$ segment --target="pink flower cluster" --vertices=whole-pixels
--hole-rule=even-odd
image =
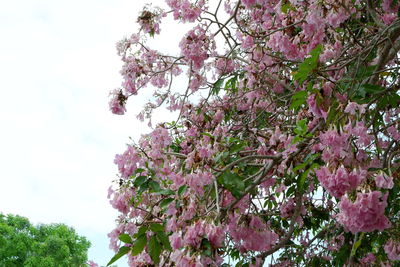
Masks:
[[[339,134],[337,130],[329,130],[325,132],[324,132],[319,135],[320,141],[324,149],[322,156],[322,159],[326,162],[333,161],[344,157],[348,154],[347,151],[349,145],[348,141],[350,134],[346,133],[340,133]]]
[[[127,178],[132,175],[134,171],[138,168],[137,164],[140,159],[139,153],[137,152],[135,147],[128,145],[126,150],[122,155],[118,154],[115,156],[114,163],[118,165],[118,168],[120,173],[123,178]]]
[[[91,261],[88,261],[87,264],[91,267],[99,267],[99,265],[93,261],[89,260]]]
[[[197,221],[195,224],[188,227],[181,243],[186,246],[197,247],[200,245],[203,238],[206,237],[214,248],[222,247],[225,237],[225,232],[222,227],[211,224],[206,223],[203,221]]]
[[[257,216],[251,216],[250,221],[247,223],[245,222],[241,224],[239,222],[239,216],[236,215],[231,217],[231,220],[228,226],[228,231],[231,236],[233,241],[238,245],[240,250],[243,252],[250,250],[257,251],[265,251],[271,249],[272,245],[278,240],[278,235],[268,229],[270,228]]]
[[[341,198],[347,191],[354,189],[365,179],[367,172],[364,170],[359,170],[361,171],[353,170],[350,174],[345,167],[339,167],[335,172],[331,172],[327,167],[322,167],[316,171],[317,178],[325,189],[333,196],[337,198]]]
[[[150,35],[159,34],[160,30],[159,26],[161,21],[161,18],[166,16],[166,14],[159,9],[160,10],[151,11],[147,9],[144,9],[137,19],[137,21],[145,33],[149,33]]]
[[[126,112],[125,101],[126,103],[126,98],[120,89],[114,89],[110,94],[112,97],[109,102],[109,106],[112,113],[118,115],[122,115]]]
[[[194,22],[199,16],[205,4],[205,0],[196,1],[196,3],[194,4],[187,0],[167,0],[166,2],[173,10],[174,19],[176,20],[180,19],[184,22]]]
[[[189,62],[192,66],[193,70],[200,70],[203,66],[205,61],[208,57],[208,51],[210,44],[210,40],[206,33],[205,29],[199,26],[197,26],[188,32],[184,37],[180,43],[179,46],[181,50],[181,54],[185,57],[185,60]]]
[[[204,194],[204,186],[211,184],[214,180],[214,176],[209,172],[198,172],[200,173],[196,173],[190,174],[186,176],[187,182],[190,188],[194,190],[195,192],[201,196]]]
[[[235,63],[233,60],[224,58],[218,58],[215,63],[215,67],[217,71],[218,74],[221,75],[227,74],[233,72],[235,68]]]
[[[284,54],[287,58],[292,60],[300,58],[299,57],[299,50],[297,46],[288,36],[284,34],[280,31],[277,32],[271,35],[270,39],[268,42],[269,47],[276,52],[280,52]]]
[[[364,266],[370,266],[374,264],[376,260],[376,258],[374,254],[372,253],[368,253],[367,255],[360,259],[360,261],[363,267]]]
[[[391,239],[385,244],[384,248],[385,252],[390,260],[395,261],[396,261],[400,260],[400,242],[397,242]]]
[[[360,146],[368,146],[371,142],[373,140],[373,136],[368,133],[368,130],[365,125],[362,121],[358,121],[353,127],[350,122],[343,128],[355,137],[357,138],[357,142],[359,145]]]
[[[349,102],[344,111],[349,114],[354,115],[356,114],[356,111],[358,111],[360,115],[361,115],[365,113],[365,109],[367,105],[368,104],[359,104],[355,102]]]
[[[314,93],[307,98],[307,104],[309,105],[309,109],[311,113],[315,115],[316,118],[323,118],[325,121],[327,118],[328,114],[327,112],[323,110],[322,106],[317,104],[316,96]]]
[[[388,195],[387,193],[383,195],[381,191],[373,191],[368,193],[358,193],[356,200],[354,203],[349,200],[347,196],[343,196],[339,204],[340,211],[337,215],[337,221],[344,226],[345,230],[353,233],[362,232],[371,232],[377,230],[383,231],[392,225],[384,213],[387,205],[387,199]]]
[[[375,182],[376,186],[380,188],[389,189],[393,188],[394,184],[393,179],[391,176],[388,176],[384,173],[382,173],[375,176]]]

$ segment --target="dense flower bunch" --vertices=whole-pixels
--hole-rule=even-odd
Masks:
[[[375,230],[385,230],[391,226],[389,220],[384,214],[387,203],[387,193],[383,197],[381,191],[373,191],[369,193],[358,193],[356,201],[353,203],[345,196],[343,196],[339,204],[340,212],[337,216],[340,223],[344,225],[345,229],[354,233],[361,232],[371,232]]]
[[[158,107],[170,110],[174,121],[157,125],[114,159],[120,175],[108,192],[111,205],[120,212],[115,229],[109,234],[111,247],[117,253],[110,264],[127,253],[130,266],[267,266],[395,266],[400,256],[400,92],[399,67],[400,36],[399,1],[385,0],[374,1],[366,0],[224,0],[216,1],[166,0],[166,10],[146,7],[139,15],[140,31],[118,42],[117,49],[122,61],[122,87],[111,91],[110,110],[117,115],[125,114],[128,99],[144,90],[154,90],[154,97],[137,117],[151,122],[152,111]],[[174,56],[162,54],[147,45],[145,36],[162,34],[162,18],[171,14],[179,23],[193,23],[192,29],[183,35]],[[175,76],[181,77],[179,84],[171,82]]]

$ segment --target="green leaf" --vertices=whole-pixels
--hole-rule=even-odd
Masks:
[[[139,187],[138,193],[139,195],[144,192],[148,189],[149,189],[149,183],[150,179],[147,179],[146,181],[142,183]]]
[[[243,143],[238,143],[231,146],[229,149],[231,153],[236,153],[242,150],[246,145],[246,143],[242,142]]]
[[[293,78],[299,82],[301,84],[305,81],[312,72],[317,68],[318,64],[319,56],[321,53],[323,48],[322,45],[317,45],[310,53],[311,57],[306,58],[299,66],[298,70],[293,76]]]
[[[141,226],[138,231],[134,236],[137,237],[141,237],[139,236],[145,235],[145,234],[148,230],[148,226]]]
[[[141,186],[142,184],[146,182],[147,178],[146,176],[140,176],[136,178],[133,183],[134,187],[137,188]]]
[[[294,130],[295,133],[300,136],[305,136],[308,130],[307,121],[307,119],[303,119],[299,121],[296,124],[296,128]]]
[[[295,11],[297,10],[289,3],[291,2],[288,2],[284,4],[281,7],[281,9],[282,13],[287,14],[290,10]]]
[[[212,257],[212,248],[211,244],[209,240],[205,238],[203,238],[201,244],[201,250],[202,250],[204,255],[210,257]]]
[[[140,235],[135,241],[132,248],[132,255],[135,256],[140,254],[143,250],[147,243],[147,238],[145,234],[141,235]]]
[[[171,248],[170,242],[168,237],[165,233],[164,231],[160,232],[157,232],[156,234],[159,240],[162,244],[165,249],[172,251],[172,246]]]
[[[163,232],[164,230],[164,226],[160,224],[152,223],[154,224],[150,224],[150,230],[152,230],[154,232]]]
[[[235,76],[231,78],[225,83],[225,90],[230,91],[234,93],[238,92],[237,91],[236,82],[237,84],[237,76]]]
[[[123,234],[119,235],[119,240],[123,241],[121,242],[132,244],[132,240],[130,236],[131,235],[126,234]]]
[[[183,185],[179,187],[178,192],[178,196],[180,196],[186,191],[187,187],[187,185]]]
[[[150,180],[149,183],[149,187],[153,190],[151,191],[157,193],[161,191],[161,187],[160,187],[159,183],[153,180]]]
[[[218,79],[214,84],[212,89],[211,94],[215,95],[219,95],[218,94],[220,91],[222,87],[224,80],[225,79]]]
[[[306,99],[308,94],[307,91],[306,91],[302,90],[304,91],[299,91],[295,93],[292,97],[291,106],[290,104],[290,109],[293,109],[298,110],[298,108],[302,105],[306,103]]]
[[[217,179],[217,182],[220,184],[229,191],[230,191],[235,198],[239,198],[243,195],[242,194],[245,189],[245,184],[241,177],[238,175],[229,171],[226,171],[220,175]]]
[[[293,172],[297,172],[297,171],[302,169],[306,167],[308,163],[306,162],[304,162],[298,165],[294,168],[293,167]]]
[[[149,254],[151,258],[156,265],[158,265],[160,261],[161,245],[158,241],[156,235],[153,235],[150,239],[148,248],[149,250]]]
[[[286,192],[286,197],[290,196],[291,195],[295,192],[295,188],[296,190],[295,186],[291,186],[291,188],[290,186]]]
[[[176,192],[170,189],[163,189],[159,191],[158,190],[157,194],[162,195],[168,196],[169,195],[174,195],[175,193]]]
[[[301,192],[304,188],[305,183],[306,179],[307,178],[310,171],[310,169],[307,169],[307,170],[300,174],[298,181],[298,186],[300,191],[301,189]]]
[[[162,209],[166,207],[172,202],[174,201],[174,198],[165,198],[167,199],[163,199],[160,203],[160,206]]]
[[[316,153],[314,154],[311,153],[307,155],[303,163],[302,163],[298,165],[294,168],[293,167],[293,172],[295,172],[304,168],[308,165],[311,164],[311,167],[308,169],[312,169],[311,170],[319,166],[320,165],[316,163],[312,163],[321,155],[318,153]]]
[[[128,247],[124,246],[120,248],[117,254],[113,256],[111,260],[108,262],[107,266],[109,266],[120,258],[126,254],[130,251],[130,247]]]

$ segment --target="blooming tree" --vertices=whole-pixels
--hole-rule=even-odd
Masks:
[[[120,175],[109,191],[110,203],[120,212],[116,228],[110,233],[111,247],[117,252],[110,263],[127,254],[130,266],[268,266],[391,266],[399,263],[400,255],[400,82],[399,78],[400,22],[398,15],[400,2],[396,0],[196,0],[166,0],[167,10],[146,6],[137,19],[141,29],[116,45],[122,60],[122,87],[111,92],[110,109],[114,114],[125,114],[125,103],[143,90],[154,90],[154,96],[137,118],[151,121],[152,110],[161,107],[174,111],[175,121],[159,124],[137,142],[128,145],[125,152],[115,157]],[[193,28],[180,37],[179,48],[170,54],[164,54],[151,48],[147,40],[162,33],[162,20],[169,15],[179,23],[189,23]],[[179,83],[173,82],[180,75]]]

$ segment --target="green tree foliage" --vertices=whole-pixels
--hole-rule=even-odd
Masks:
[[[91,244],[86,238],[78,235],[74,229],[63,224],[47,224],[32,225],[27,218],[16,215],[6,215],[0,214],[0,266],[5,267],[56,267],[54,266],[65,267],[86,266],[87,258],[87,252]]]

